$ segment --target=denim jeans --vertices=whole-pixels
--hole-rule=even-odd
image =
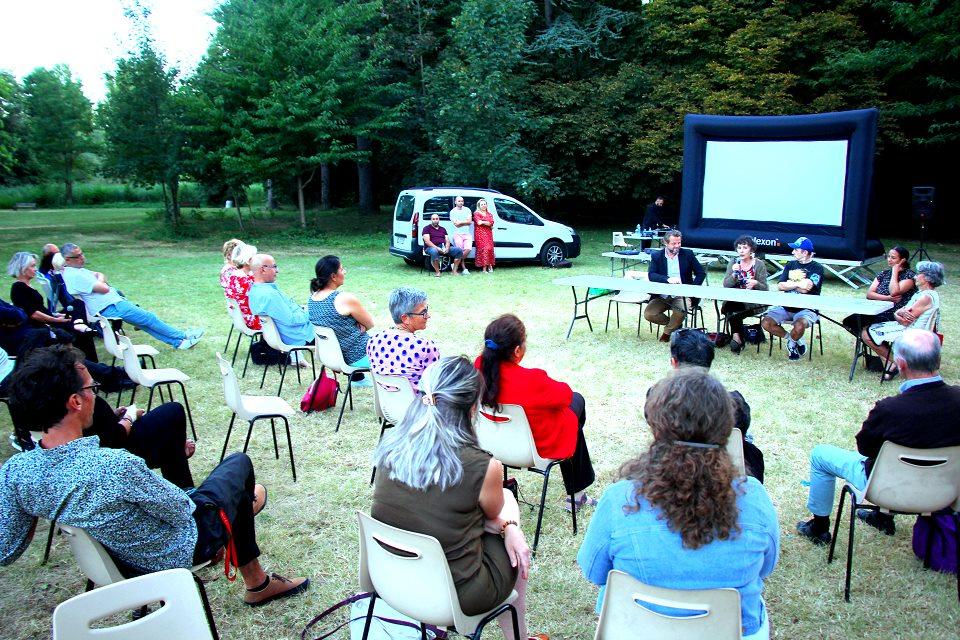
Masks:
[[[433,263],[439,260],[441,253],[436,247],[426,247],[425,251]],[[452,261],[463,257],[463,250],[455,246],[451,246],[447,254]]]
[[[140,308],[125,299],[104,308],[100,314],[106,317],[118,317],[144,331],[153,337],[173,347],[177,347],[186,336],[184,332],[169,325],[158,318],[155,314]]]
[[[856,452],[829,445],[818,445],[812,450],[810,458],[810,484],[808,502],[808,508],[813,515],[828,516],[832,514],[835,491],[835,479],[841,478],[849,482],[855,487],[862,490],[866,486],[867,478],[864,462],[867,458]]]

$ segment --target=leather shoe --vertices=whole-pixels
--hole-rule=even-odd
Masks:
[[[886,535],[891,536],[895,535],[895,525],[893,516],[870,509],[858,509],[856,515],[857,518],[868,525],[875,528]]]
[[[309,585],[309,578],[297,578],[289,579],[272,572],[266,586],[256,592],[248,589],[244,595],[245,604],[255,607],[264,605],[271,601],[291,596],[305,591]]]
[[[802,521],[797,524],[796,530],[799,535],[808,539],[816,545],[825,545],[830,543],[832,536],[829,531],[825,531],[818,533],[814,531],[814,520],[812,519],[807,521]]]
[[[662,333],[659,338],[659,342],[669,343],[670,341],[670,334],[668,333]]]

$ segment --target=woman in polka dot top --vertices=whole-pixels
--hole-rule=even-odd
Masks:
[[[395,325],[371,337],[367,345],[366,350],[372,372],[376,375],[397,375],[407,378],[415,390],[426,367],[440,358],[439,350],[433,341],[415,334],[426,328],[429,317],[427,294],[423,291],[409,287],[399,287],[391,293],[389,301],[390,312]]]

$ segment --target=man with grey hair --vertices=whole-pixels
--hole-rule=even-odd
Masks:
[[[107,277],[102,272],[95,272],[85,268],[85,257],[81,248],[73,243],[65,243],[61,252],[65,261],[63,279],[68,292],[84,301],[88,314],[118,318],[141,329],[153,337],[175,348],[188,349],[194,346],[203,334],[203,329],[180,330],[160,320],[156,315],[133,304],[108,283]]]
[[[894,357],[903,380],[899,395],[882,399],[874,405],[856,438],[858,452],[850,451],[830,445],[819,445],[813,449],[810,459],[810,484],[808,506],[814,518],[797,524],[797,533],[817,544],[830,543],[829,518],[833,504],[836,477],[843,479],[863,490],[883,442],[890,441],[907,447],[923,449],[960,445],[960,430],[956,425],[956,416],[960,414],[960,387],[946,384],[939,374],[941,346],[938,337],[932,332],[919,329],[906,329],[894,345]],[[893,517],[865,509],[857,514],[864,521],[889,535],[895,532]]]
[[[250,261],[251,271],[254,281],[248,292],[248,300],[251,313],[270,317],[276,326],[281,338],[285,344],[300,346],[312,343],[315,338],[314,330],[307,313],[301,306],[280,291],[276,281],[279,267],[272,255],[258,253]]]

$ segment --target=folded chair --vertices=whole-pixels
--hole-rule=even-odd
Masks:
[[[889,514],[929,515],[947,507],[952,507],[955,520],[960,521],[956,513],[960,507],[960,446],[925,449],[909,448],[886,440],[882,446],[863,490],[859,490],[846,482],[841,491],[827,563],[832,562],[845,499],[848,493],[851,497],[844,598],[849,603],[854,533],[857,509],[867,509]],[[960,574],[958,574],[957,587],[960,600]]]
[[[352,385],[352,374],[358,372],[362,373],[369,372],[369,368],[352,367],[345,362],[339,342],[333,330],[327,327],[314,326],[315,338],[315,345],[317,356],[323,368],[328,368],[336,374],[343,374],[347,381],[347,390],[344,396],[336,426],[335,433],[339,430],[346,404],[349,400],[351,410],[353,410]]]
[[[224,354],[228,353],[229,349],[230,337],[233,331],[237,330],[237,338],[231,362],[231,366],[235,365],[240,343],[245,335],[249,339],[248,347],[241,378],[245,377],[245,375],[251,356],[251,349],[254,343],[262,334],[262,330],[250,329],[247,325],[239,308],[234,300],[228,299],[226,302],[227,311],[232,323]]]
[[[476,418],[476,430],[479,446],[490,453],[504,465],[504,480],[507,480],[507,468],[526,469],[541,475],[543,479],[540,502],[532,552],[535,555],[539,541],[549,479],[552,469],[564,460],[558,460],[542,458],[538,453],[524,409],[521,405],[502,404],[499,412],[491,407],[483,406],[478,410]],[[577,534],[576,508],[573,507],[574,497],[570,494],[573,533]]]
[[[313,354],[313,345],[289,345],[284,343],[274,322],[269,316],[259,315],[262,328],[262,337],[269,346],[287,356],[282,362],[277,365],[281,375],[277,395],[281,394],[286,372],[289,365],[289,357],[292,353],[295,359],[299,352],[309,353],[311,358],[311,365],[314,376],[316,379],[316,372]],[[260,386],[262,390],[269,365],[265,366]],[[295,364],[297,374],[298,384],[301,383],[299,365]]]
[[[381,428],[378,444],[387,428],[395,426],[403,417],[412,402],[416,399],[416,395],[408,379],[401,376],[375,374],[371,372],[373,384],[375,409]],[[370,484],[374,483],[376,471],[375,466],[371,475]]]
[[[154,640],[161,637],[197,640],[216,640],[218,636],[205,593],[198,591],[191,573],[185,569],[172,569],[124,580],[72,598],[58,605],[53,612],[53,640]],[[138,619],[107,627],[98,623],[102,619],[124,611],[141,608],[156,602],[162,603],[161,607]]]
[[[128,337],[119,335],[118,339],[123,358],[124,368],[129,378],[139,385],[150,389],[146,410],[150,411],[155,388],[160,392],[162,401],[162,386],[166,385],[171,401],[173,397],[171,386],[175,384],[179,386],[183,397],[184,405],[194,440],[198,440],[184,384],[190,377],[176,368],[152,369],[142,369],[138,358]],[[131,398],[132,403],[136,393],[135,388]]]
[[[440,627],[454,627],[460,635],[479,640],[485,626],[507,611],[511,613],[515,632],[513,640],[520,640],[517,612],[511,603],[518,597],[515,591],[497,607],[483,614],[469,615],[463,613],[444,551],[436,538],[403,530],[380,522],[362,512],[358,512],[360,535],[360,554],[359,579],[362,590],[372,592],[362,639],[367,640],[376,599],[381,598],[394,609],[421,623],[421,636],[427,638],[424,625],[431,624]]]
[[[294,409],[284,400],[278,396],[256,396],[242,395],[233,368],[219,352],[217,358],[223,381],[226,404],[233,412],[223,447],[220,461],[223,461],[234,423],[237,417],[247,421],[249,426],[243,450],[246,454],[254,424],[257,420],[266,419],[270,420],[276,459],[279,459],[275,422],[278,419],[283,421],[286,433],[294,483],[296,479],[296,474],[293,449],[288,418],[294,414]]]
[[[742,631],[740,596],[736,589],[728,588],[701,590],[678,590],[648,585],[619,570],[612,570],[608,574],[604,599],[594,640],[633,640],[640,638],[647,640],[740,640]]]

